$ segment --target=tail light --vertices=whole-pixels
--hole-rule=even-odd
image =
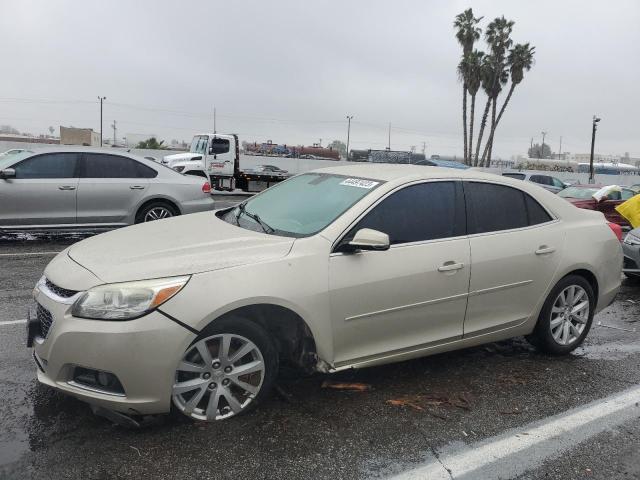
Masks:
[[[607,224],[611,229],[618,239],[620,241],[622,241],[622,235],[623,237],[622,231],[622,227],[619,225],[615,223],[609,222],[607,222]]]
[[[210,194],[211,192],[211,186],[209,182],[205,182],[202,186],[202,192],[206,194]]]

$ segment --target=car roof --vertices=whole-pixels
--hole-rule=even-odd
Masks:
[[[465,169],[467,170],[439,167],[433,167],[425,168],[424,166],[408,164],[392,164],[363,162],[354,164],[334,166],[313,170],[312,172],[359,177],[382,181],[410,181],[416,179],[458,178],[465,179],[484,179],[489,180],[504,179],[501,176],[472,169]]]

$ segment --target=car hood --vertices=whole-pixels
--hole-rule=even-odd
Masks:
[[[210,211],[141,224],[112,231],[82,241],[72,246],[68,252],[69,257],[106,283],[185,275],[268,261],[286,256],[293,245],[294,238],[275,236],[243,229],[219,219]]]
[[[188,153],[182,153],[164,156],[161,162],[166,165],[172,165],[175,163],[185,161],[190,161],[194,159],[194,158],[201,159],[203,155],[198,153],[192,153],[186,152]]]

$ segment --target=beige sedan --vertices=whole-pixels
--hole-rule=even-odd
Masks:
[[[622,255],[619,241],[601,213],[580,209],[533,184],[480,172],[415,166],[366,164],[328,168],[296,176],[257,195],[236,207],[133,226],[80,241],[51,260],[34,292],[36,302],[27,326],[40,382],[91,403],[98,412],[131,416],[169,412],[171,406],[196,420],[221,420],[246,411],[266,396],[283,361],[307,370],[329,372],[399,361],[523,335],[543,351],[564,355],[583,343],[595,314],[612,302],[620,286]]]

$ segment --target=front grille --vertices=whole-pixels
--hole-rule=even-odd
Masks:
[[[38,320],[40,324],[40,333],[42,338],[45,339],[49,332],[51,326],[53,322],[53,317],[50,311],[43,307],[39,304],[37,304],[37,308],[36,315]]]
[[[58,286],[53,283],[47,278],[45,282],[47,288],[52,292],[57,295],[63,298],[69,298],[77,294],[79,292],[72,290],[63,288]]]

